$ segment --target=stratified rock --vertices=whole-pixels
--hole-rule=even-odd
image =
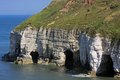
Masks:
[[[19,32],[11,31],[10,36],[10,52],[9,50],[10,55],[13,55],[18,54],[16,55],[20,54],[20,49],[21,51],[20,45],[21,47],[20,43],[21,43],[22,32]]]
[[[113,63],[114,70],[115,72],[120,74],[120,40],[112,40],[111,42],[111,46],[110,50],[111,56]]]
[[[68,30],[58,29],[42,28],[42,27],[38,30],[32,29],[31,27],[27,27],[24,31],[19,32],[20,37],[21,36],[18,41],[19,45],[16,45],[16,43],[12,43],[13,41],[18,42],[13,38],[19,36],[15,34],[18,32],[15,33],[14,37],[11,38],[11,42],[10,55],[12,52],[12,54],[16,53],[15,48],[16,50],[16,46],[18,48],[19,52],[18,54],[18,50],[17,53],[19,58],[22,54],[24,56],[23,61],[24,65],[26,63],[28,64],[30,62],[31,65],[32,55],[31,57],[30,53],[36,50],[41,58],[48,58],[53,61],[59,65],[63,66],[65,63],[65,58],[66,60],[64,52],[69,49],[70,49],[74,52],[73,53],[79,50],[78,39],[79,36],[77,31],[75,30]],[[28,61],[28,62],[24,62],[24,61]]]
[[[27,27],[24,31],[18,32],[12,32],[11,35],[10,48],[9,57],[7,54],[4,58],[4,60],[9,61],[13,61],[17,60],[18,62],[15,63],[29,64],[33,63],[31,54],[30,53],[36,50],[37,51],[39,56],[38,61],[39,64],[45,64],[47,65],[51,63],[60,66],[67,65],[67,69],[69,67],[73,67],[69,69],[72,69],[75,65],[80,63],[81,65],[82,66],[89,71],[94,72],[95,75],[96,73],[100,76],[113,76],[115,70],[115,73],[119,74],[120,72],[120,61],[119,57],[120,51],[120,41],[101,37],[100,34],[97,34],[93,37],[88,36],[87,33],[76,31],[78,30],[66,30],[60,29],[42,28],[42,27],[38,30],[32,29],[31,27]],[[49,60],[47,61],[44,59],[48,58]],[[71,53],[74,55],[70,56],[70,54]],[[110,56],[105,58],[104,56]],[[74,54],[77,52],[79,54]],[[111,72],[111,74],[107,74],[110,72]],[[70,52],[67,50],[71,50]],[[80,55],[80,59],[79,61],[79,57]],[[108,69],[108,65],[110,66]],[[42,58],[42,60],[39,59]],[[106,65],[103,64],[107,63],[106,64]],[[69,63],[71,64],[66,64]],[[66,53],[67,51],[67,55]],[[108,63],[109,61],[109,65]]]
[[[93,38],[90,37],[84,33],[83,32],[80,36],[80,59],[81,63],[83,66],[87,65],[91,65],[86,67],[89,69],[91,69],[91,70],[96,72],[101,62],[101,60],[103,53],[102,42],[102,38],[98,36],[100,35],[99,34],[95,34],[97,35]]]
[[[33,51],[37,50],[37,45],[36,41],[37,37],[37,31],[32,29],[31,27],[27,27],[23,32],[20,42],[20,46],[21,52],[20,54],[24,54],[28,57],[31,58],[30,52],[31,53]]]
[[[82,33],[80,36],[80,60],[82,65],[85,66],[86,69],[87,67],[89,71],[90,70],[96,73],[97,73],[98,76],[113,76],[115,74],[114,71],[117,73],[119,73],[120,69],[119,67],[120,67],[119,61],[120,63],[119,55],[120,53],[119,48],[120,50],[119,44],[120,46],[119,41],[115,41],[117,42],[113,41],[112,43],[112,39],[111,39],[100,37],[100,34],[96,34],[96,36],[95,37],[91,37],[86,34],[87,33]],[[86,64],[90,66],[88,68],[88,66],[86,67]]]

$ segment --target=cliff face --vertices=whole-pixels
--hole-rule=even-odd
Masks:
[[[35,30],[30,27],[27,28],[18,35],[22,37],[20,38],[15,38],[18,37],[17,32],[11,33],[10,46],[11,46],[10,50],[10,54],[18,54],[21,58],[21,54],[23,56],[23,60],[24,64],[28,64],[29,62],[32,63],[30,60],[32,60],[31,57],[30,53],[33,51],[37,51],[39,55],[39,57],[46,58],[54,59],[52,61],[55,63],[62,65],[64,65],[65,61],[65,55],[64,53],[65,51],[70,49],[73,53],[78,51],[79,49],[79,41],[78,43],[79,32],[76,31],[78,30],[70,30],[56,29],[52,29],[40,28],[39,30]],[[17,52],[20,51],[19,53]],[[16,43],[13,43],[14,42]]]
[[[10,35],[10,54],[12,55],[21,53],[20,52],[20,46],[22,34],[22,32],[16,32],[12,31]]]
[[[66,54],[70,54],[70,52],[68,53],[64,53],[68,50],[70,50],[73,52],[73,56],[69,56],[69,57],[73,57],[74,61],[73,63],[75,66],[76,62],[78,65],[79,63],[87,69],[93,71],[99,76],[113,76],[114,74],[114,72],[119,73],[120,71],[120,61],[119,57],[120,51],[119,52],[120,47],[120,43],[119,40],[113,40],[106,38],[100,37],[100,34],[97,34],[93,37],[88,36],[88,34],[80,32],[76,30],[71,30],[55,29],[45,28],[41,28],[38,30],[34,30],[30,27],[28,27],[18,35],[18,33],[17,32],[11,33],[11,42],[10,46],[11,46],[10,50],[10,54],[19,54],[19,59],[23,54],[23,63],[26,64],[33,63],[32,60],[30,53],[33,51],[37,51],[39,53],[39,57],[42,58],[48,58],[52,61],[49,61],[60,65],[65,65],[65,62],[67,58]],[[76,52],[79,52],[77,55]],[[15,43],[12,42],[16,41],[15,42]],[[80,58],[80,62],[79,59],[79,57]],[[79,56],[80,54],[80,57]],[[78,57],[75,57],[76,56]]]
[[[57,54],[61,53],[59,52],[64,52],[65,50],[70,49],[73,51],[75,51],[79,50],[78,39],[79,33],[76,32],[78,31],[73,30],[69,30],[55,29],[50,29],[40,28],[39,32],[38,33],[38,39],[37,37],[38,46],[41,46],[41,50],[40,48],[37,50],[41,51],[40,54],[41,56],[45,56],[49,57],[50,55],[46,53],[55,54],[56,54],[56,58],[58,56]]]
[[[116,41],[111,41],[112,44],[111,45],[110,51],[112,60],[113,62],[114,70],[119,73],[120,73],[120,40],[114,40]]]
[[[119,47],[120,45],[119,40],[115,41],[107,38],[100,37],[99,34],[95,34],[97,35],[93,38],[90,37],[84,33],[80,35],[80,40],[79,38],[80,44],[80,60],[82,65],[85,66],[87,64],[89,64],[91,69],[93,69],[91,70],[97,72],[97,75],[107,76],[108,75],[113,75],[114,73],[114,71],[118,73],[120,72],[120,68],[119,61],[120,63],[119,54],[120,54]]]
[[[98,76],[113,76],[114,74],[114,70],[116,70],[116,66],[115,68],[116,65],[114,65],[116,61],[114,62],[113,60],[116,58],[111,56],[112,55],[111,48],[112,50],[111,44],[111,40],[110,40],[106,38],[106,39],[102,37],[100,37],[100,34],[96,34],[96,36],[94,38],[90,37],[84,33],[83,32],[80,36],[80,40],[79,38],[80,44],[80,60],[82,65],[84,66],[89,65],[89,69],[90,69],[95,72],[96,72]],[[117,55],[116,53],[115,55]]]

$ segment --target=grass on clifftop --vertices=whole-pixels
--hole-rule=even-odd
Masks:
[[[71,29],[78,29],[82,31],[85,31],[91,35],[95,34],[96,33],[100,33],[104,36],[106,36],[112,38],[120,39],[120,0],[95,0],[93,4],[91,6],[89,5],[84,6],[86,5],[81,1],[83,0],[76,0],[76,3],[72,5],[70,5],[68,12],[61,12],[60,10],[64,8],[65,6],[69,1],[70,0],[53,0],[53,1],[49,6],[39,13],[33,16],[24,22],[15,29],[19,31],[22,30],[30,24],[31,24],[33,28],[38,28],[42,27],[51,28]]]

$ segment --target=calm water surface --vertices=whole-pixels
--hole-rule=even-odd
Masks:
[[[72,77],[72,76],[68,74],[62,73],[60,69],[58,69],[58,71],[57,68],[52,66],[36,65],[32,64],[34,65],[30,64],[32,65],[17,65],[10,63],[0,62],[0,80],[116,80],[112,78],[88,78]],[[56,68],[57,71],[54,71]]]
[[[62,68],[58,68],[51,66],[35,65],[34,64],[28,65],[16,65],[12,63],[9,63],[0,61],[0,80],[116,80],[112,78],[98,78],[100,77],[94,78],[84,78],[76,77],[72,77],[72,75],[68,74],[65,73]],[[0,16],[0,54],[1,56],[9,51],[9,35],[11,30],[15,28],[15,26],[16,26],[26,19],[27,18],[30,16]]]

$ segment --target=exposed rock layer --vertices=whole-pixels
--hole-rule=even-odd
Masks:
[[[19,33],[15,33],[11,35],[11,43],[10,54],[17,54],[24,59],[23,60],[24,64],[26,60],[27,63],[27,61],[31,63],[30,59],[31,60],[32,59],[30,53],[33,51],[37,51],[39,53],[39,57],[44,58],[49,58],[51,61],[52,62],[56,63],[60,65],[64,65],[65,63],[65,56],[64,52],[69,49],[73,52],[73,53],[78,51],[79,50],[79,46],[78,42],[79,32],[78,34],[77,30],[69,30],[55,29],[51,29],[41,28],[38,30],[34,30],[30,27],[27,28],[23,31],[20,33],[19,34],[20,38],[19,39],[17,38],[14,39],[15,36],[19,36],[18,35],[15,35]],[[17,42],[19,41],[19,46]],[[76,53],[73,57],[76,55],[77,55]],[[19,53],[17,52],[20,51]],[[76,56],[78,57],[80,56]],[[80,58],[76,58],[78,59]],[[79,60],[75,60],[77,61]]]
[[[120,68],[118,67],[120,67],[119,60],[120,62],[119,56],[120,52],[119,49],[120,51],[119,47],[120,45],[119,40],[115,41],[112,41],[111,39],[100,37],[100,34],[95,34],[97,35],[93,38],[84,33],[83,33],[81,34],[80,35],[80,40],[79,38],[80,44],[80,60],[82,65],[84,66],[87,65],[85,64],[90,65],[89,68],[91,70],[98,73],[97,74],[97,75],[104,76],[112,76],[114,75],[114,71],[118,73],[120,72]]]
[[[114,75],[114,70],[117,74],[118,73],[120,72],[120,41],[118,40],[113,40],[106,38],[100,37],[100,34],[97,34],[93,37],[88,36],[86,33],[82,33],[76,30],[72,30],[54,29],[41,28],[38,30],[33,30],[30,26],[23,31],[19,33],[17,32],[13,32],[11,33],[10,46],[10,50],[9,55],[16,55],[17,53],[18,61],[22,56],[22,61],[25,65],[26,64],[32,63],[32,59],[30,53],[33,51],[37,51],[39,55],[39,58],[42,58],[49,63],[50,62],[56,63],[58,65],[65,65],[66,59],[68,59],[69,53],[67,53],[68,55],[67,57],[65,53],[67,50],[71,50],[73,52],[73,56],[71,56],[73,60],[73,65],[81,63],[81,66],[85,66],[85,69],[87,64],[88,65],[90,66],[87,66],[88,70],[94,71],[97,75],[101,75],[103,76],[104,74],[112,76]],[[112,74],[108,74],[109,70],[111,70]],[[80,62],[79,60],[79,56],[77,55],[80,55]],[[78,54],[74,54],[77,52],[78,52]],[[104,56],[110,56],[108,57],[104,58],[106,57]],[[39,60],[38,63],[41,63]],[[48,59],[45,59],[46,58]]]

